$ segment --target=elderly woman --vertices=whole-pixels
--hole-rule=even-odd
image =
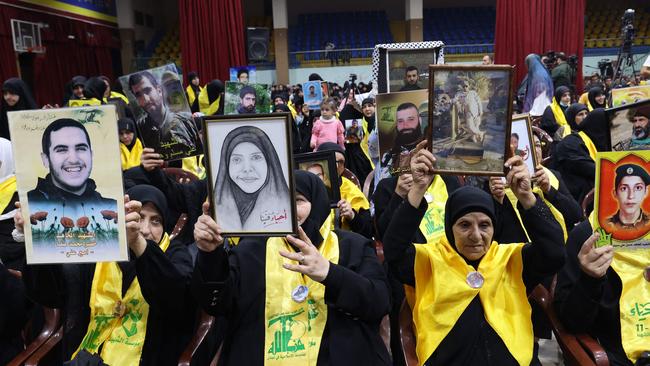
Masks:
[[[208,204],[204,204],[204,215],[199,218],[194,232],[199,251],[193,282],[194,293],[204,310],[213,315],[226,315],[229,321],[219,365],[390,365],[390,358],[379,334],[379,324],[389,308],[389,290],[384,272],[376,256],[371,241],[351,232],[333,230],[326,188],[318,177],[306,171],[295,171],[296,201],[299,238],[291,236],[283,238],[250,237],[241,239],[238,245],[228,252],[224,249],[220,226],[207,214]]]
[[[153,186],[139,185],[126,191],[131,200],[125,203],[127,236],[131,259],[127,262],[106,262],[100,263],[26,266],[23,276],[28,296],[43,306],[62,309],[64,330],[61,351],[55,364],[60,364],[77,356],[80,352],[97,353],[108,365],[176,365],[179,357],[191,336],[195,313],[192,301],[188,301],[186,296],[192,269],[190,254],[184,244],[170,239],[164,229],[167,218],[167,204],[163,194]],[[22,232],[23,226],[22,217],[18,213],[14,218],[17,230]]]
[[[494,202],[488,193],[472,187],[462,187],[450,195],[445,208],[445,237],[425,244],[411,244],[411,239],[427,209],[425,194],[435,175],[433,171],[435,159],[428,150],[418,150],[411,162],[413,185],[405,200],[396,211],[384,237],[385,256],[404,284],[415,286],[415,297],[412,310],[417,339],[416,351],[421,364],[442,365],[529,365],[535,358],[530,306],[526,295],[544,278],[558,271],[564,263],[562,231],[547,207],[531,190],[531,180],[526,166],[518,155],[510,159],[505,163],[512,168],[505,179],[518,200],[517,208],[528,231],[532,242],[501,245],[494,241],[495,209]]]
[[[226,137],[222,146],[219,167],[216,179],[214,200],[218,213],[222,213],[220,224],[229,231],[235,231],[256,229],[262,226],[272,231],[279,231],[283,228],[290,228],[291,224],[288,220],[263,223],[260,218],[266,212],[290,212],[288,184],[275,148],[266,133],[257,127],[249,126],[242,126],[231,131]]]

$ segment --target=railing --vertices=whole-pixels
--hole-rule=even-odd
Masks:
[[[352,59],[369,58],[372,56],[373,48],[347,48],[343,49],[324,50],[326,49],[305,51],[289,52],[289,61],[290,67],[296,67],[306,62],[320,64],[320,66],[326,66],[339,65],[354,64]],[[312,66],[319,66],[317,65],[309,65]]]

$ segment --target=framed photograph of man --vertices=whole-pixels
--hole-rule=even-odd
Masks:
[[[340,200],[340,181],[337,173],[336,164],[336,157],[334,151],[319,151],[321,152],[316,152],[300,154],[295,155],[294,159],[297,167],[297,169],[311,172],[321,178],[327,189],[330,202],[330,207],[335,208]]]
[[[379,93],[389,93],[403,91],[410,91],[423,89],[427,89],[429,75],[428,68],[430,64],[440,64],[444,63],[444,58],[443,53],[444,43],[437,41],[429,41],[425,42],[416,42],[385,44],[376,45],[373,54],[373,73],[376,78]]]
[[[436,169],[439,173],[465,175],[505,176],[504,162],[510,155],[510,133],[512,117],[512,93],[513,67],[505,65],[467,66],[431,65],[429,83],[429,104],[433,106],[429,110],[429,129],[426,134],[429,141],[431,150],[437,160]]]
[[[138,130],[138,136],[145,147],[153,148],[165,160],[169,161],[202,154],[202,143],[199,136],[199,129],[193,119],[179,74],[174,64],[170,64],[163,66],[119,77],[119,80],[129,101],[129,105],[135,117]]]
[[[24,224],[26,256],[28,264],[119,261],[128,260],[125,224],[124,197],[121,170],[121,163],[115,107],[111,105],[91,107],[21,111],[8,113],[13,149],[17,187]]]
[[[613,151],[646,150],[650,150],[650,99],[639,102],[610,109],[606,111],[609,122],[610,132],[610,145]]]
[[[303,89],[303,93],[304,103],[308,105],[311,110],[319,110],[324,97],[323,96],[323,92],[322,83],[319,81],[309,81],[302,84]]]
[[[595,246],[613,245],[615,249],[623,249],[627,250],[650,247],[650,203],[648,186],[650,185],[650,151],[630,151],[626,152],[606,152],[598,153],[596,157],[596,183],[594,191],[594,220],[593,225],[596,231],[601,234]]]
[[[265,84],[246,84],[238,82],[226,82],[225,91],[224,113],[227,115],[234,114],[265,114],[271,112],[272,104],[270,86]]]
[[[242,84],[256,83],[256,66],[236,66],[229,69],[230,81],[244,83]]]
[[[362,124],[362,119],[347,119],[343,121],[345,126],[344,139],[345,137],[345,143],[359,143],[363,140],[364,134]]]
[[[612,107],[617,107],[630,104],[636,103],[645,100],[650,99],[650,85],[642,85],[638,86],[623,88],[617,88],[611,90],[612,96]]]
[[[533,136],[530,117],[528,114],[520,114],[512,117],[512,122],[510,136],[510,146],[515,155],[519,155],[527,166],[532,177],[535,173],[535,168],[538,164],[537,158],[535,153]]]
[[[289,114],[213,116],[204,118],[204,138],[209,161],[208,176],[212,213],[226,235],[233,236],[249,236],[254,235],[281,236],[297,232],[297,221],[295,213],[295,196],[293,184],[293,169]]]
[[[428,114],[428,90],[424,90],[380,94],[376,95],[376,113],[379,143],[381,178],[410,171],[410,160],[411,152],[419,142],[424,139],[424,132],[427,128]]]

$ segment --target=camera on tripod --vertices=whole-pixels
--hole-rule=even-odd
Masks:
[[[627,9],[624,13],[621,19],[622,21],[622,29],[621,34],[625,41],[633,41],[635,33],[634,25],[635,9]]]
[[[600,72],[600,74],[603,79],[608,78],[612,78],[614,73],[612,62],[610,59],[601,59],[598,63],[598,68]]]

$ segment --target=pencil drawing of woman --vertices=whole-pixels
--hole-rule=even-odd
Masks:
[[[289,188],[276,151],[271,141],[265,132],[254,126],[241,126],[231,131],[226,137],[222,146],[219,166],[215,186],[215,196],[217,220],[225,232],[239,231],[248,232],[258,232],[291,230],[292,223]]]

